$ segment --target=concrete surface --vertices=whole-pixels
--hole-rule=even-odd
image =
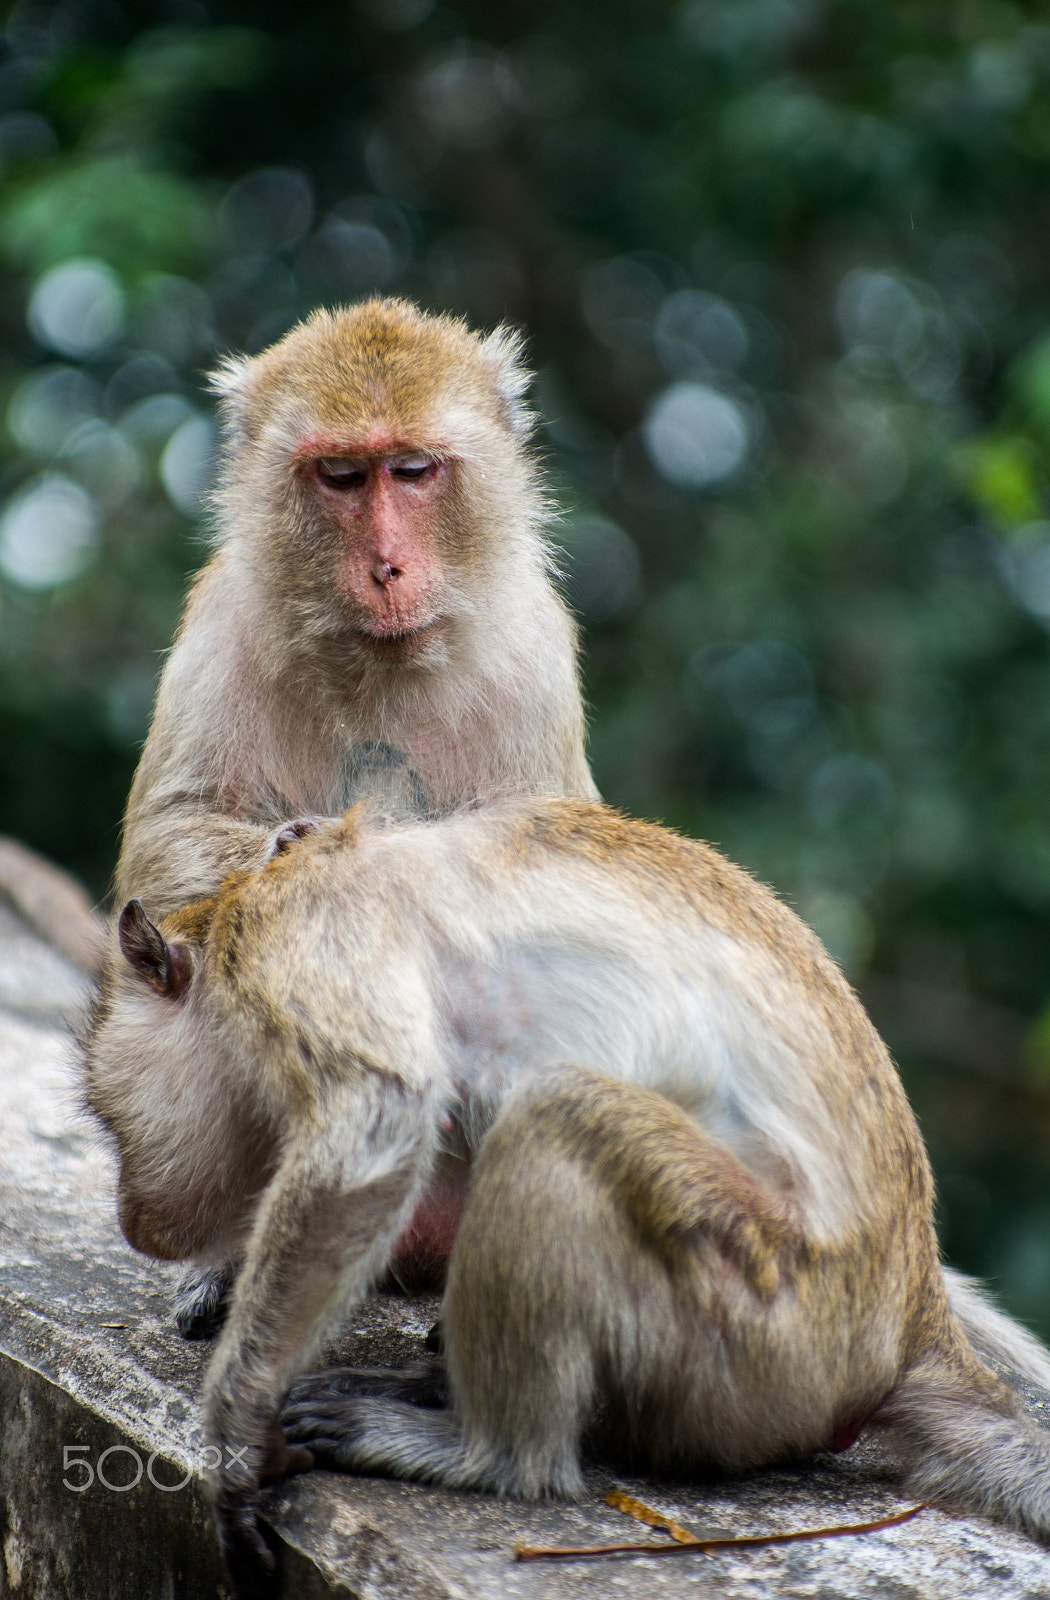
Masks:
[[[15,1600],[199,1600],[225,1594],[199,1470],[198,1395],[209,1350],[179,1340],[168,1315],[174,1273],[133,1255],[115,1227],[109,1154],[78,1112],[74,1054],[65,1025],[84,1002],[84,986],[75,969],[34,937],[11,909],[0,906],[0,1412],[0,1595]],[[904,1526],[862,1536],[713,1555],[605,1558],[568,1564],[515,1564],[514,1541],[549,1544],[660,1538],[602,1502],[612,1477],[595,1470],[591,1497],[583,1506],[521,1507],[481,1496],[317,1472],[278,1484],[266,1497],[264,1515],[280,1536],[284,1593],[298,1600],[337,1595],[367,1600],[602,1600],[619,1595],[803,1600],[934,1600],[1050,1600],[1050,1552],[996,1526],[928,1511]],[[679,1485],[618,1479],[631,1491],[699,1532],[740,1534],[854,1522],[889,1515],[906,1506],[875,1446],[863,1443],[846,1454],[733,1482]],[[419,1352],[436,1303],[381,1297],[351,1312],[337,1357],[369,1364],[396,1364]]]

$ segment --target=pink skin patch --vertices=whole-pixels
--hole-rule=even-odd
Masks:
[[[828,1448],[831,1453],[841,1453],[849,1449],[857,1440],[864,1427],[867,1417],[858,1419],[850,1419],[839,1423],[835,1428]]]
[[[443,1287],[447,1265],[461,1220],[467,1195],[469,1169],[465,1163],[458,1171],[437,1171],[416,1205],[415,1209],[394,1245],[391,1264],[391,1276],[405,1288],[411,1290],[437,1289]],[[451,1115],[446,1111],[441,1118],[441,1130],[447,1134],[454,1128]]]
[[[437,1262],[446,1262],[450,1254],[462,1215],[465,1195],[453,1193],[446,1185],[437,1190],[429,1191],[424,1195],[394,1246],[393,1261],[396,1268],[399,1259],[424,1257]]]

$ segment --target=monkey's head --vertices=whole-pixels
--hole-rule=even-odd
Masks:
[[[210,918],[213,901],[198,902],[155,927],[138,898],[126,904],[118,923],[119,950],[113,953],[84,1043],[86,1103],[114,1138],[119,1161],[118,1216],[128,1242],[150,1256],[175,1260],[201,1254],[236,1224],[236,1189],[224,1149],[229,1113],[219,1114],[230,1097],[221,1052],[195,994],[201,946]]]
[[[534,559],[542,501],[527,443],[532,419],[522,399],[530,377],[521,364],[519,338],[506,328],[482,338],[451,317],[426,315],[404,301],[374,300],[335,311],[318,311],[259,357],[227,360],[212,379],[223,399],[228,457],[219,496],[225,527],[249,545],[255,570],[268,576],[280,603],[293,608],[300,634],[351,636],[375,657],[403,662],[422,655],[454,626],[469,598],[472,576],[498,562],[505,573],[516,543]]]

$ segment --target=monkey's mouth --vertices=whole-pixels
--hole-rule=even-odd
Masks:
[[[416,626],[391,631],[377,632],[371,629],[361,630],[363,638],[381,651],[405,651],[422,645],[434,637],[441,627],[442,619],[438,617]]]

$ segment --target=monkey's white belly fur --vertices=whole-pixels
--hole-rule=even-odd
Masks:
[[[694,931],[686,953],[668,932],[650,928],[640,950],[636,906],[628,938],[618,938],[612,916],[625,910],[612,904],[609,923],[558,943],[555,929],[546,947],[499,940],[469,965],[454,956],[440,978],[446,1059],[458,1102],[468,1108],[475,1140],[514,1087],[554,1062],[574,1063],[651,1088],[680,1106],[744,1160],[768,1176],[789,1174],[797,1197],[822,1230],[832,1231],[850,1205],[850,1169],[829,1141],[827,1109],[815,1089],[805,1055],[815,1042],[782,976],[737,941],[715,929],[704,930],[701,950]]]

